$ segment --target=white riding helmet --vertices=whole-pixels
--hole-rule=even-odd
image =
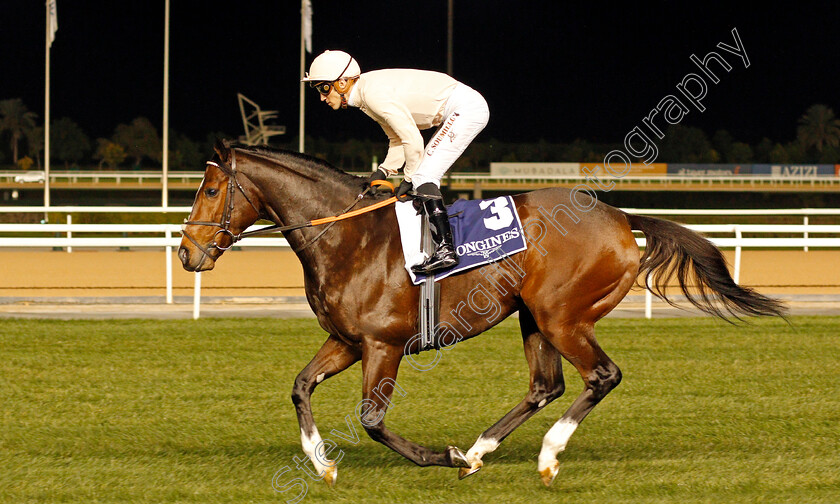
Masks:
[[[353,57],[346,52],[335,50],[333,51],[327,50],[315,58],[311,64],[310,69],[302,80],[302,82],[333,82],[343,78],[353,78],[358,77],[361,73],[359,65]]]

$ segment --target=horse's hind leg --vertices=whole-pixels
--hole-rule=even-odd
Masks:
[[[395,391],[401,396],[405,396],[406,392],[396,381],[397,372],[404,350],[402,346],[392,346],[378,342],[365,345],[362,359],[363,369],[363,398],[356,411],[365,430],[372,439],[385,445],[421,467],[435,465],[449,467],[464,467],[468,464],[463,454],[456,447],[447,447],[446,452],[436,452],[428,448],[407,440],[387,429],[384,422],[384,416],[392,403],[391,399]]]
[[[313,418],[310,401],[312,392],[319,383],[351,366],[361,358],[361,353],[359,349],[353,348],[335,336],[330,336],[310,362],[298,375],[295,380],[292,395],[292,400],[295,405],[299,424],[301,429],[301,442],[303,450],[310,459],[316,470],[316,474],[323,478],[328,485],[333,486],[337,477],[337,463],[316,454],[318,447],[322,440]]]
[[[524,306],[520,311],[520,325],[522,332],[526,359],[530,370],[530,380],[529,391],[523,400],[492,426],[481,434],[475,443],[468,451],[466,456],[471,468],[462,468],[459,472],[459,477],[463,478],[478,471],[483,466],[482,457],[486,454],[495,450],[501,441],[528,419],[552,401],[563,394],[565,388],[562,370],[562,357],[558,350],[541,334],[530,312]]]
[[[567,442],[578,426],[592,410],[621,380],[621,373],[619,369],[602,350],[595,339],[593,322],[581,322],[576,324],[564,326],[559,330],[551,332],[544,331],[545,335],[567,360],[575,366],[584,380],[585,388],[565,413],[545,435],[538,460],[538,467],[543,483],[548,486],[552,483],[559,470],[559,463],[556,458],[557,454],[565,449]]]

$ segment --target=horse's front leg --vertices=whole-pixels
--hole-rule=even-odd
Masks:
[[[523,306],[520,310],[520,321],[526,358],[530,371],[530,382],[529,391],[523,400],[495,424],[481,434],[476,442],[468,451],[466,455],[471,467],[459,469],[459,479],[475,473],[483,466],[482,456],[495,450],[510,433],[535,414],[564,393],[565,387],[562,369],[562,356],[542,334],[537,327],[529,310]]]
[[[469,467],[464,455],[459,449],[449,446],[444,452],[437,452],[416,443],[407,440],[387,429],[384,422],[384,418],[394,393],[405,396],[407,392],[396,382],[398,368],[404,351],[403,346],[391,346],[381,342],[372,342],[365,345],[362,358],[363,374],[363,399],[357,409],[357,413],[364,428],[372,439],[385,445],[420,466]]]
[[[334,486],[337,476],[337,464],[333,461],[318,456],[316,452],[318,447],[322,440],[313,418],[310,401],[312,393],[319,383],[351,366],[361,358],[361,352],[359,348],[353,348],[335,336],[331,335],[310,362],[296,377],[292,393],[292,400],[295,405],[297,416],[301,431],[301,440],[302,448],[313,464],[317,475],[323,478],[328,485]]]

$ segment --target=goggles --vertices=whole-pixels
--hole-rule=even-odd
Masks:
[[[315,89],[322,95],[328,95],[331,91],[333,86],[332,82],[323,81],[321,82],[316,82],[310,83],[310,87]]]

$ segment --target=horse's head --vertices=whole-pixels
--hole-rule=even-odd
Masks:
[[[259,202],[251,186],[250,193],[242,184],[243,175],[237,171],[236,152],[221,141],[217,141],[215,147],[216,155],[207,163],[204,177],[197,193],[189,218],[182,227],[182,238],[178,254],[184,268],[189,271],[202,271],[212,269],[217,259],[239,239],[239,235],[260,217]]]

